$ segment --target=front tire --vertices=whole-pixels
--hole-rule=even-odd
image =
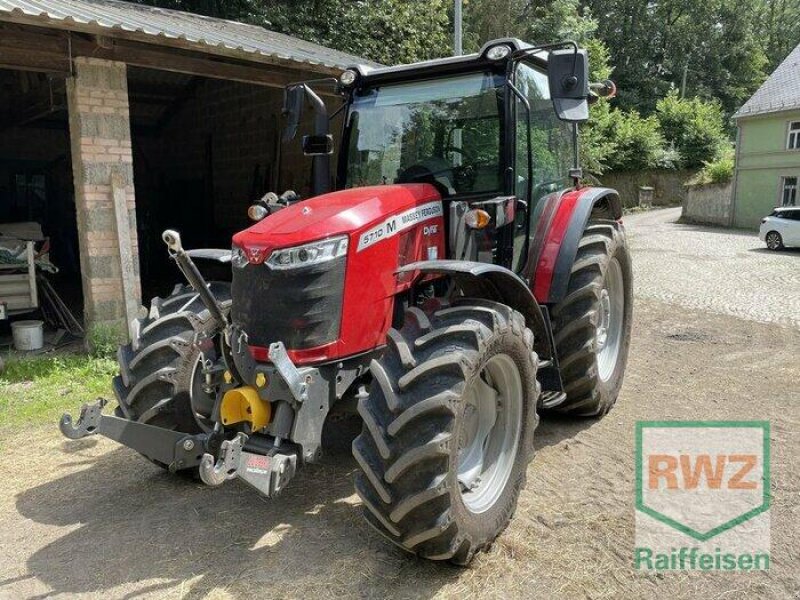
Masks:
[[[118,359],[120,374],[113,379],[113,387],[118,404],[115,414],[126,419],[191,434],[210,430],[213,425],[210,420],[214,399],[204,393],[199,370],[201,358],[215,360],[218,352],[210,315],[197,294],[189,286],[178,285],[169,297],[153,299],[148,317],[137,320],[133,340],[119,348]],[[230,283],[212,282],[209,287],[226,313],[230,306]],[[168,466],[155,461],[160,467]]]
[[[466,565],[478,551],[486,549],[507,525],[514,512],[533,452],[532,435],[538,421],[536,410],[540,387],[536,380],[538,360],[533,350],[533,336],[519,313],[500,303],[462,298],[457,303],[434,310],[407,309],[402,329],[389,331],[385,354],[370,366],[374,378],[368,397],[360,399],[358,410],[363,420],[363,430],[353,443],[353,453],[361,469],[354,481],[368,522],[383,535],[403,549],[425,558]]]
[[[781,234],[775,231],[769,231],[765,237],[766,246],[769,250],[776,251],[780,250],[784,248],[784,245]]]
[[[566,399],[553,411],[580,416],[604,415],[613,407],[622,386],[630,342],[633,298],[631,261],[623,230],[615,221],[598,219],[590,221],[580,241],[576,258],[573,264],[565,298],[552,308],[553,332]]]

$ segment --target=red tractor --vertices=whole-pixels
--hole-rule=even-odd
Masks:
[[[312,157],[313,197],[269,194],[248,211],[255,224],[234,236],[231,250],[184,250],[176,231],[163,233],[169,252],[189,282],[165,298],[154,298],[148,314],[137,321],[132,342],[119,350],[120,375],[113,380],[118,404],[114,416],[101,414],[105,400],[84,406],[77,422],[63,416],[60,430],[72,439],[98,433],[125,444],[168,470],[196,472],[210,486],[238,477],[270,497],[281,491],[299,468],[320,458],[323,427],[332,411],[353,406],[364,424],[351,449],[360,469],[354,481],[368,522],[395,545],[423,557],[463,564],[492,543],[513,515],[532,455],[539,410],[579,416],[603,415],[613,406],[622,384],[630,340],[632,300],[631,265],[616,191],[580,186],[577,125],[588,118],[588,103],[613,92],[613,83],[589,84],[586,52],[571,42],[534,47],[511,38],[489,42],[478,54],[385,68],[352,67],[335,84],[344,101],[339,113],[343,120],[336,177],[328,169],[333,145],[327,108],[308,82],[289,86],[286,96],[287,136],[294,137],[304,107],[313,109],[314,134],[303,137],[303,151]],[[206,282],[194,263],[199,258],[230,262],[231,282]]]

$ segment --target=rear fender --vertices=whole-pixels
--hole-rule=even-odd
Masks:
[[[498,301],[518,311],[525,317],[527,326],[534,332],[534,348],[541,359],[553,359],[553,345],[548,319],[535,299],[526,283],[512,271],[499,265],[477,262],[453,260],[431,260],[408,264],[398,270],[398,274],[414,272],[417,279],[427,275],[444,275],[449,277],[466,296]]]
[[[538,220],[538,224],[529,253],[524,275],[527,280],[532,282],[532,290],[537,302],[541,304],[555,304],[565,297],[573,264],[577,255],[578,245],[588,223],[593,214],[612,220],[619,221],[622,215],[621,202],[618,194],[614,189],[586,187],[575,190],[566,190],[545,199]]]

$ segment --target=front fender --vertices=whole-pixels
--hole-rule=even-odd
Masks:
[[[553,359],[552,337],[549,322],[524,280],[507,268],[493,264],[469,261],[449,260],[432,260],[411,263],[399,269],[398,274],[416,272],[418,278],[427,275],[436,274],[449,276],[466,296],[483,298],[500,302],[518,311],[525,317],[527,326],[534,332],[535,349],[540,358]]]

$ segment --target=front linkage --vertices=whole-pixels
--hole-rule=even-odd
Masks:
[[[92,435],[99,434],[129,447],[154,461],[167,465],[171,472],[198,467],[201,480],[209,486],[217,486],[228,480],[238,477],[266,496],[273,497],[283,489],[296,472],[297,455],[274,453],[270,457],[245,450],[249,438],[245,433],[239,433],[231,440],[226,440],[217,432],[192,435],[135,422],[101,412],[109,401],[100,397],[94,404],[84,404],[75,423],[69,414],[62,415],[59,425],[62,434],[69,439],[76,440]]]
[[[238,477],[266,496],[273,497],[281,491],[295,474],[298,463],[298,450],[277,440],[275,445],[267,447],[261,442],[240,431],[231,439],[226,439],[218,421],[212,432],[191,434],[101,413],[109,401],[99,397],[93,404],[83,404],[77,421],[68,414],[62,416],[59,426],[64,437],[75,440],[92,435],[99,434],[133,449],[152,461],[165,466],[172,472],[196,468],[203,482],[210,486],[216,486]],[[191,253],[184,250],[177,232],[169,230],[162,234],[171,256],[210,314],[216,330],[224,332],[227,339],[235,338],[239,332],[229,324],[224,312],[191,258]],[[274,366],[273,376],[277,373],[297,404],[309,399],[309,389],[314,387],[317,369],[298,369],[291,361],[282,342],[270,345],[269,357]],[[307,444],[305,460],[313,460],[318,450],[313,444]],[[312,422],[309,429],[318,429]]]

